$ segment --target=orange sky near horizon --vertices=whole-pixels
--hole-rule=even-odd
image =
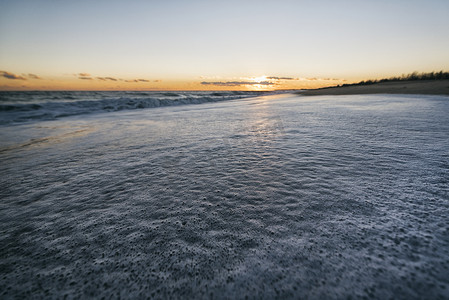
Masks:
[[[0,70],[0,90],[6,91],[45,90],[55,90],[78,91],[84,90],[91,91],[114,90],[139,90],[143,91],[178,90],[232,90],[255,91],[264,91],[294,89],[306,89],[337,85],[347,83],[347,80],[335,78],[310,78],[288,77],[266,76],[250,77],[228,78],[219,78],[215,77],[211,78],[202,77],[197,80],[188,80],[133,78],[127,79],[109,76],[95,76],[89,73],[81,73],[57,77],[43,77],[38,74],[28,73],[17,74],[10,72]]]

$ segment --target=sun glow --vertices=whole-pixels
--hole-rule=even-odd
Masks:
[[[256,82],[268,81],[267,80],[267,76],[262,76],[258,77],[255,77],[250,79]]]
[[[260,91],[271,90],[273,89],[269,86],[260,84],[255,84],[253,85],[252,85],[248,88],[251,90]]]
[[[252,77],[248,78],[248,81],[255,82],[247,85],[246,85],[248,89],[253,90],[260,91],[265,90],[269,90],[273,89],[272,83],[271,82],[268,78],[267,76],[263,75],[264,76]]]

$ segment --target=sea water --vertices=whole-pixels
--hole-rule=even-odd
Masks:
[[[446,298],[449,292],[449,99],[445,96],[391,95],[316,96],[308,97],[291,94],[262,95],[247,93],[100,93],[50,92],[46,93],[2,93],[0,104],[0,292],[2,298],[88,298],[246,298],[330,298],[363,297],[386,299]]]

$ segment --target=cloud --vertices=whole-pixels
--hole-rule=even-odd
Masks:
[[[108,81],[106,80],[114,81],[118,81],[118,79],[111,77],[96,77],[96,79],[103,81]]]
[[[253,81],[228,81],[226,82],[201,82],[202,85],[207,85],[226,86],[232,86],[251,85],[272,85],[276,84],[268,81],[255,82]]]
[[[29,73],[30,74],[27,74],[28,77],[32,79],[43,79],[37,75]]]
[[[272,80],[299,80],[299,78],[287,77],[283,77],[269,76],[271,77],[266,77],[267,79]]]
[[[79,74],[75,74],[75,76],[87,77],[92,76],[88,73],[77,73]]]
[[[123,80],[126,82],[150,82],[150,80],[144,79],[135,79],[131,80]]]
[[[77,78],[84,80],[92,80],[92,78],[87,76],[80,76]]]
[[[17,80],[28,80],[25,77],[21,76],[8,72],[4,71],[0,71],[0,76],[4,77],[8,79]]]
[[[305,80],[312,81],[345,81],[344,79],[332,78],[317,78],[313,77],[315,78],[305,78]]]
[[[152,81],[157,83],[159,82],[162,82],[162,80],[154,80]]]

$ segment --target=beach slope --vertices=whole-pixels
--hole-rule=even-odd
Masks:
[[[339,87],[330,87],[317,89],[305,90],[299,92],[300,94],[309,96],[310,95],[342,95],[365,94],[418,94],[441,95],[449,95],[449,80],[431,80],[427,81],[408,81],[388,82],[378,83],[367,85],[355,85]]]

